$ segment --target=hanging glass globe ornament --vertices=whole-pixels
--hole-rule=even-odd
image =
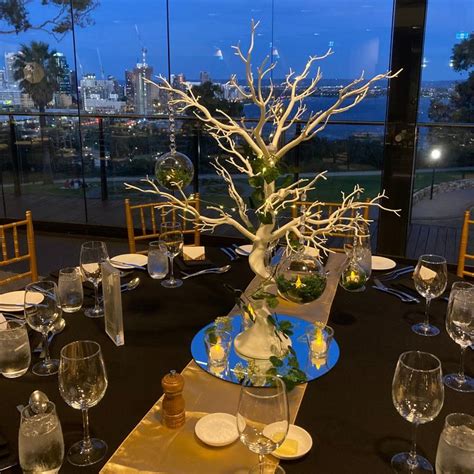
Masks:
[[[368,279],[367,273],[357,259],[355,255],[353,255],[345,266],[342,272],[340,279],[340,284],[344,289],[348,291],[357,292],[365,290],[365,284]]]
[[[194,174],[194,167],[192,162],[185,154],[175,151],[170,151],[158,157],[155,166],[155,175],[159,185],[169,190],[175,190],[179,188],[183,189],[189,185],[192,182]]]
[[[293,253],[279,265],[276,272],[275,279],[279,293],[286,299],[294,302],[300,304],[308,303],[315,300],[321,296],[325,290],[327,277],[323,267],[317,258],[308,254],[303,249]]]

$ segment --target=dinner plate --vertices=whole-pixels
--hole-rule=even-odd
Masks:
[[[397,265],[395,261],[385,257],[377,256],[372,256],[372,270],[388,270],[393,268]]]
[[[213,413],[203,417],[195,424],[195,434],[202,442],[211,446],[218,447],[226,446],[236,441],[239,436],[235,416],[227,413]]]
[[[310,451],[313,443],[311,435],[307,431],[300,427],[292,424],[290,424],[286,438],[283,444],[271,454],[276,458],[284,460],[294,460],[300,458]],[[263,434],[270,438],[281,429],[279,427],[280,423],[274,423],[269,425],[264,429]],[[297,442],[297,450],[295,454],[289,454],[282,452],[282,450],[287,442],[287,440],[293,440]]]
[[[24,305],[25,291],[24,290],[20,291],[15,291],[6,293],[0,295],[0,311],[11,312],[22,312],[24,309]],[[40,293],[29,293],[29,303],[36,304],[41,303],[45,297]]]
[[[130,270],[134,266],[138,266],[143,267],[147,265],[148,257],[142,254],[122,254],[111,258],[111,263],[114,267],[125,270]]]
[[[243,245],[236,248],[235,247],[235,251],[238,255],[245,256],[249,256],[250,252],[251,253],[253,246],[250,244],[246,245]]]

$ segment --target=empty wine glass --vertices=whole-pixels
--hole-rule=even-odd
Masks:
[[[50,358],[49,350],[48,335],[57,319],[61,318],[61,310],[59,302],[57,286],[54,281],[46,281],[36,282],[27,285],[25,289],[24,310],[25,318],[29,326],[36,331],[41,333],[43,338],[43,350],[45,356],[43,360],[35,364],[32,368],[32,372],[37,375],[44,376],[52,375],[58,373],[59,360]]]
[[[436,458],[436,474],[472,474],[474,471],[474,416],[462,413],[451,413],[446,418],[444,428],[440,436],[438,446]]]
[[[53,402],[47,400],[44,411],[38,413],[29,405],[24,408],[21,413],[21,417],[18,442],[20,464],[24,473],[47,473],[51,474],[59,472],[64,456],[64,441],[60,422],[57,416],[55,406]]]
[[[61,353],[59,376],[59,388],[61,396],[67,404],[74,408],[82,411],[84,435],[83,440],[73,444],[69,450],[67,458],[70,463],[77,466],[88,466],[100,461],[105,456],[107,449],[107,444],[102,440],[95,438],[90,438],[89,430],[88,409],[98,404],[105,394],[108,383],[104,362],[102,356],[100,345],[93,341],[75,341],[63,347]]]
[[[169,259],[170,259],[170,277],[167,279],[161,282],[162,286],[169,288],[175,288],[180,287],[183,283],[181,279],[175,279],[174,274],[174,267],[173,263],[176,256],[180,254],[183,244],[183,234],[181,225],[179,223],[171,222],[166,222],[161,225],[161,231],[160,238],[162,242],[166,247]]]
[[[250,470],[251,474],[284,473],[283,467],[265,462],[264,455],[272,453],[284,442],[289,428],[289,411],[285,383],[277,376],[267,376],[267,386],[250,386],[248,380],[242,385],[237,410],[237,426],[241,442],[251,451],[259,455],[259,464]]]
[[[412,330],[416,333],[423,336],[435,336],[439,334],[439,329],[429,323],[429,311],[431,300],[442,295],[446,288],[447,284],[447,266],[445,258],[437,255],[423,255],[419,257],[417,265],[414,271],[413,278],[417,292],[424,297],[426,301],[425,312],[425,322],[412,325]]]
[[[458,374],[449,374],[444,377],[444,381],[445,385],[455,390],[462,392],[474,392],[474,378],[465,375],[464,370],[464,355],[467,348],[474,344],[474,286],[463,281],[454,283],[450,294],[446,319],[446,328],[449,335],[461,348],[460,361],[460,368]]]
[[[392,398],[395,408],[402,417],[412,424],[413,428],[412,446],[411,451],[397,454],[391,460],[392,466],[397,473],[413,473],[433,472],[433,468],[428,460],[416,453],[416,434],[418,425],[430,422],[438,415],[442,408],[444,400],[444,388],[442,380],[441,364],[438,358],[431,354],[424,352],[412,351],[401,354],[398,360],[392,384]]]
[[[98,289],[101,278],[101,263],[108,259],[107,249],[105,243],[100,241],[90,241],[82,244],[80,256],[80,264],[81,270],[86,280],[92,283],[94,287],[95,297],[95,304],[93,308],[87,308],[84,313],[87,317],[94,318],[103,317],[104,313],[103,308],[100,303]]]

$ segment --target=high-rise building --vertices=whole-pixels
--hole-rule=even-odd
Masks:
[[[201,71],[200,74],[200,83],[203,84],[207,82],[212,82],[211,77],[209,73],[205,71]]]
[[[68,63],[66,58],[64,54],[57,51],[54,55],[56,63],[58,67],[59,71],[57,78],[59,88],[58,93],[66,95],[71,95],[71,86],[70,71]]]
[[[133,71],[134,99],[134,111],[138,114],[148,114],[153,112],[153,99],[155,95],[151,84],[146,82],[145,79],[151,79],[153,74],[153,68],[146,63],[146,55],[147,51],[146,48],[142,48],[142,62],[137,64]]]
[[[111,113],[121,111],[125,104],[123,101],[119,100],[119,96],[115,93],[114,89],[115,85],[113,80],[105,79],[97,79],[95,74],[87,74],[80,80],[80,88],[82,101],[84,110],[88,112],[94,112]]]
[[[127,104],[127,108],[134,110],[135,98],[135,79],[134,72],[126,69],[125,74],[125,95]]]
[[[177,89],[184,90],[186,89],[186,79],[184,74],[183,73],[179,73],[181,74],[174,75],[172,82],[172,86]]]
[[[15,81],[14,76],[14,63],[18,54],[15,52],[7,52],[9,53],[5,53],[4,57],[5,61],[5,78],[8,85],[13,85],[17,84],[17,81]]]

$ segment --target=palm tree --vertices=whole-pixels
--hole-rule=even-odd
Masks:
[[[14,71],[14,79],[18,81],[23,92],[29,95],[41,114],[39,118],[42,148],[43,162],[43,173],[45,182],[52,182],[53,177],[48,143],[43,139],[43,135],[46,124],[46,118],[43,114],[48,104],[52,101],[55,92],[59,89],[58,80],[61,71],[55,57],[56,50],[49,50],[49,45],[43,42],[32,41],[29,45],[22,44],[13,65]]]

